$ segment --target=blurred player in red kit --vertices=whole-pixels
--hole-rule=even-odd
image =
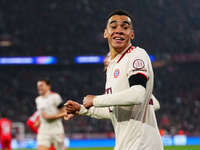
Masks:
[[[29,128],[36,134],[38,133],[38,129],[40,124],[40,120],[39,113],[38,111],[35,111],[28,119],[26,123]],[[55,147],[54,149],[53,144],[50,148],[50,150],[55,150]]]
[[[2,149],[3,150],[11,150],[12,132],[12,122],[8,119],[7,119],[5,114],[3,113],[1,113],[0,126],[0,141]]]
[[[35,111],[28,119],[26,123],[29,128],[36,134],[38,133],[38,128],[40,123],[39,118],[39,112],[37,111]]]

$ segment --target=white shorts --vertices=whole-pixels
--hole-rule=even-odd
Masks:
[[[40,146],[38,145],[49,147],[52,145],[54,146],[56,150],[63,150],[65,149],[64,142],[64,134],[38,134],[37,137],[37,145]]]

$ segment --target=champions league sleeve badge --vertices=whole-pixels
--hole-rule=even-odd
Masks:
[[[145,66],[144,61],[140,59],[136,59],[133,63],[133,68],[137,69],[140,70],[138,69],[143,69]]]

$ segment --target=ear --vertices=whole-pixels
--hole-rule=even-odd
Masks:
[[[107,39],[108,37],[108,33],[107,29],[104,29],[104,38]]]
[[[132,32],[130,37],[132,41],[135,37],[134,30],[130,31]]]

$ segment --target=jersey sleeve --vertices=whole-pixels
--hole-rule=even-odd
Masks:
[[[46,110],[46,105],[43,103],[41,103],[40,97],[37,97],[35,101],[36,103],[36,107],[39,113],[47,111]]]
[[[109,107],[101,107],[103,108],[97,107],[99,108],[92,106],[94,107],[88,108],[90,109],[86,109],[83,105],[81,105],[81,109],[79,113],[81,115],[87,116],[98,119],[110,119],[110,116]]]
[[[133,51],[129,54],[130,56],[129,55],[128,66],[128,78],[132,76],[133,75],[140,74],[145,76],[147,80],[149,79],[149,75],[148,64],[150,61],[149,62],[149,57],[147,53],[143,49],[139,48],[137,49],[139,50]]]
[[[35,100],[37,110],[40,111],[44,110],[43,106],[41,106],[39,102],[39,98],[37,97]]]
[[[33,132],[37,134],[38,133],[38,129],[34,127],[34,122],[32,120],[28,119],[26,123],[26,124]]]
[[[60,105],[62,103],[62,99],[60,95],[59,94],[55,94],[54,103],[56,107]]]

